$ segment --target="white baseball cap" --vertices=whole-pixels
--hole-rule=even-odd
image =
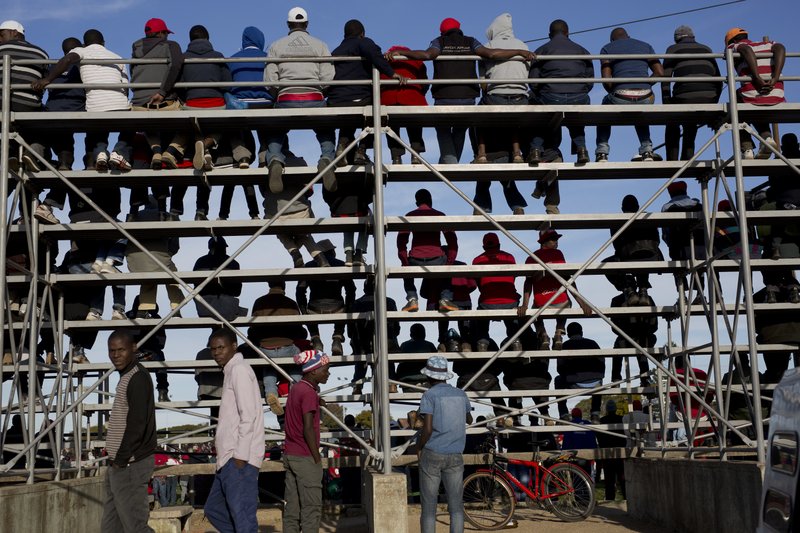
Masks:
[[[293,7],[288,13],[288,22],[308,22],[308,17],[307,13],[303,8],[299,7]]]
[[[7,20],[0,23],[0,30],[13,30],[19,32],[20,34],[24,34],[24,28],[22,24],[17,21],[13,20]]]

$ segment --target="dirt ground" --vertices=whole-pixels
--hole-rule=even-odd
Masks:
[[[599,502],[593,515],[588,519],[582,522],[567,523],[540,509],[517,509],[514,516],[518,527],[508,529],[523,533],[562,533],[566,531],[573,533],[620,533],[624,532],[673,533],[668,529],[659,527],[653,523],[640,521],[628,516],[625,502]],[[366,518],[364,514],[350,512],[343,514],[324,514],[320,531],[326,533],[368,533]],[[259,533],[273,533],[282,531],[280,510],[276,508],[258,510]],[[191,517],[187,531],[194,533],[211,533],[215,531],[203,517],[202,511],[198,510]],[[420,509],[419,505],[410,505],[408,516],[408,533],[420,533],[419,525]],[[449,533],[448,515],[441,506],[437,518],[437,532]],[[466,531],[477,531],[473,527],[467,524]]]

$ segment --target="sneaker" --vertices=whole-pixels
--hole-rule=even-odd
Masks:
[[[522,164],[526,162],[521,152],[517,152],[513,154],[512,163],[517,164]]]
[[[402,158],[399,156],[395,156],[397,157],[392,157],[392,164],[395,165],[401,165],[402,163]]]
[[[772,137],[766,137],[765,140],[766,142],[761,144],[759,148],[758,152],[755,156],[756,159],[769,159],[772,157],[773,153],[769,146],[777,150],[777,144]]]
[[[755,159],[755,154],[753,149],[743,149],[741,153],[742,159],[747,160],[751,160]]]
[[[359,267],[360,266],[365,266],[366,262],[364,258],[364,254],[365,253],[360,250],[355,250],[353,256],[353,266]]]
[[[398,388],[396,384],[392,383],[389,386],[389,392],[390,394],[394,394],[398,392]]]
[[[652,151],[647,151],[641,154],[641,160],[644,162],[648,162],[659,161],[663,159]]]
[[[460,310],[453,302],[445,298],[443,298],[438,301],[439,307],[439,311],[447,312],[451,311],[455,311]]]
[[[112,152],[108,161],[108,167],[114,170],[125,171],[129,171],[132,169],[132,165],[120,154],[116,152]],[[98,158],[99,161],[99,155]]]
[[[792,304],[796,304],[800,303],[800,288],[796,285],[792,285],[788,291],[788,302]]]
[[[545,184],[542,180],[538,180],[533,191],[531,195],[534,199],[540,199],[545,193]]]
[[[626,306],[634,306],[639,305],[639,300],[638,295],[635,290],[635,288],[627,287],[623,290],[623,294],[625,298],[625,302]]]
[[[366,153],[366,148],[359,147],[356,151],[354,157],[354,165],[362,166],[372,163]]]
[[[295,268],[301,268],[305,266],[305,262],[301,254],[298,250],[294,250],[290,252],[290,254]]]
[[[357,384],[352,386],[352,395],[361,395],[363,392],[363,385],[361,384]]]
[[[197,170],[203,170],[205,162],[205,146],[203,140],[197,140],[194,145],[194,155],[192,160],[193,168]]]
[[[318,267],[322,268],[331,266],[327,259],[326,255],[323,253],[319,253],[318,255],[314,257],[315,262],[316,262]]]
[[[282,178],[284,166],[279,160],[274,160],[269,163],[268,171],[269,177],[268,185],[271,192],[276,194],[283,191],[283,183]]]
[[[101,273],[104,263],[104,261],[99,260],[95,260],[97,261],[94,261],[91,267],[91,270],[96,273]]]
[[[34,212],[34,217],[42,223],[53,225],[61,223],[54,215],[51,207],[45,204],[39,204],[36,208]]]
[[[769,304],[773,304],[777,303],[777,298],[778,292],[777,288],[772,288],[768,287],[766,291],[765,299],[765,303]]]
[[[94,311],[88,311],[90,312],[86,315],[85,320],[90,321],[95,321],[102,320],[102,316],[98,313]]]
[[[176,157],[168,151],[161,154],[161,167],[168,169],[178,169],[178,161]],[[155,161],[155,154],[154,159]]]
[[[525,213],[524,208],[518,207],[516,208],[514,208],[512,212],[513,215],[524,215]]]
[[[544,332],[538,335],[540,345],[539,349],[542,350],[549,350],[550,348],[550,339],[546,332],[545,334]]]
[[[551,215],[558,215],[560,214],[560,210],[558,206],[556,205],[545,205],[545,210],[546,214]]]
[[[194,218],[195,221],[208,221],[208,218],[206,214],[202,212],[197,212]]]
[[[576,165],[580,166],[586,164],[590,162],[590,158],[588,150],[584,147],[579,147],[577,150],[577,156]]]
[[[161,170],[163,167],[163,160],[162,153],[154,153],[151,160],[150,167],[153,170]]]
[[[324,346],[319,335],[313,335],[311,339],[312,347],[315,350],[320,351],[324,351]]]
[[[204,161],[202,169],[207,172],[213,170],[214,166],[212,157],[210,153],[206,153],[204,156]]]
[[[343,154],[348,144],[343,143],[339,143],[336,149],[335,156],[337,158]],[[336,166],[340,168],[347,166],[348,162],[347,157],[343,157],[338,160]]]
[[[270,392],[267,396],[267,403],[269,407],[271,412],[277,416],[282,416],[284,413],[284,409],[279,400],[276,394]]]
[[[335,192],[338,188],[338,184],[336,178],[333,168],[330,168],[323,176],[323,185],[324,189],[331,192]],[[321,172],[324,168],[330,164],[330,160],[326,158],[321,158],[318,163],[317,168],[318,172]]]
[[[332,338],[331,351],[331,355],[339,356],[343,355],[343,350],[342,341],[344,340],[343,336],[339,335],[334,335]]]
[[[422,160],[418,157],[416,156],[412,156],[411,159],[411,164],[413,165],[422,164]]]
[[[459,350],[459,345],[460,345],[459,341],[454,339],[451,339],[446,342],[445,347],[445,351],[448,352],[458,352]]]
[[[598,163],[606,163],[609,161],[608,156],[608,154],[596,154],[595,158],[595,162]]]
[[[508,350],[518,352],[522,351],[523,349],[521,342],[519,339],[518,339],[511,343],[511,344],[508,348]]]
[[[238,160],[238,168],[243,170],[246,169],[250,168],[251,163],[249,159],[247,158],[242,158]]]
[[[490,345],[488,340],[486,339],[479,339],[476,345],[476,351],[479,352],[485,352],[489,351],[489,347]]]
[[[157,389],[158,391],[158,402],[161,403],[165,403],[170,401],[170,396],[169,398],[168,390],[166,389],[160,388],[162,389]]]
[[[114,264],[107,261],[104,261],[101,267],[100,273],[105,274],[120,274],[122,273]]]
[[[557,329],[555,333],[553,338],[552,349],[555,350],[561,350],[563,345],[563,336],[565,332],[563,330]]]
[[[447,347],[445,343],[443,342],[439,342],[437,348],[437,352],[442,353],[446,353],[447,351]]]
[[[538,166],[542,162],[542,158],[541,149],[537,148],[531,148],[529,153],[527,163],[528,161],[529,166],[534,167]]]
[[[412,298],[408,299],[406,304],[401,310],[401,311],[408,312],[417,312],[419,309],[418,300],[415,298]]]
[[[109,155],[105,152],[100,152],[97,156],[95,162],[95,170],[98,172],[106,172],[109,168]]]
[[[85,364],[89,363],[89,361],[85,354],[83,348],[79,348],[74,351],[72,358],[72,362],[76,364]]]
[[[121,310],[114,309],[112,312],[112,320],[125,320],[128,318],[127,317],[124,312],[120,311]]]
[[[34,156],[29,153],[25,153],[22,157],[23,163],[26,169],[30,172],[40,172],[41,168],[38,162]]]
[[[465,341],[461,343],[460,347],[460,351],[463,353],[468,353],[472,352],[472,347],[471,343]]]
[[[646,306],[650,304],[650,299],[648,293],[647,288],[640,288],[638,292],[638,305],[642,306]]]
[[[351,250],[346,250],[345,253],[345,266],[349,267],[353,266],[353,251]]]

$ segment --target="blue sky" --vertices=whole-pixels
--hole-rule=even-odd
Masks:
[[[395,44],[424,49],[437,34],[440,21],[446,16],[460,19],[464,32],[485,42],[485,29],[497,15],[507,10],[513,17],[516,36],[523,40],[546,37],[548,23],[557,17],[567,20],[573,33],[584,29],[714,4],[680,0],[664,4],[630,1],[549,3],[537,2],[419,2],[411,0],[401,5],[370,1],[310,2],[299,4],[309,12],[310,32],[333,48],[340,42],[344,23],[352,17],[363,21],[368,33],[384,50]],[[190,26],[205,24],[216,49],[229,56],[240,48],[241,29],[256,24],[265,34],[268,43],[286,34],[285,15],[297,2],[240,0],[233,4],[214,2],[155,2],[151,0],[120,0],[104,1],[6,0],[0,10],[0,19],[14,18],[25,24],[27,40],[46,49],[52,58],[60,57],[61,40],[70,36],[81,37],[85,29],[96,28],[104,32],[108,49],[129,58],[131,43],[141,37],[145,20],[160,16],[176,34],[172,38],[185,48]],[[626,26],[630,36],[648,41],[658,53],[672,43],[673,30],[680,24],[691,25],[699,41],[721,52],[725,32],[732,26],[746,27],[754,39],[766,35],[785,44],[789,51],[800,51],[795,22],[799,9],[795,0],[772,1],[766,10],[762,3],[750,0],[721,8]],[[563,182],[561,211],[565,213],[587,213],[618,212],[621,197],[632,192],[643,202],[661,185],[657,180],[605,181]],[[257,246],[241,255],[242,268],[288,266],[288,259],[275,237],[262,237]],[[568,231],[560,245],[570,263],[585,260],[607,236],[607,231]],[[204,332],[168,332],[167,359],[189,359],[203,344]],[[402,214],[413,208],[413,192],[419,185],[390,184],[386,193],[388,215]],[[611,160],[627,160],[637,147],[632,127],[614,128]],[[449,214],[471,214],[471,208],[442,186],[430,184],[438,208]],[[604,279],[580,280],[577,285],[597,306],[605,307],[615,292]],[[196,258],[205,252],[205,239],[183,239],[176,261],[179,270],[190,270]],[[653,296],[659,305],[670,305],[675,299],[672,276],[653,276]],[[575,40],[595,54],[608,42],[610,28],[573,36]],[[293,133],[292,147],[310,161],[317,160],[318,146],[310,135]],[[608,327],[599,320],[584,321],[585,332],[607,348],[614,343]],[[480,233],[460,235],[460,259],[467,262],[480,253]],[[195,391],[193,379],[173,376],[173,399],[193,399]],[[248,308],[254,299],[267,290],[265,284],[249,284],[241,301]],[[522,182],[519,189],[530,202],[529,213],[542,213],[542,203],[529,198],[534,183]],[[103,335],[89,354],[93,362],[105,360],[105,344]],[[435,161],[438,149],[432,129],[425,134],[429,157]],[[508,213],[496,184],[492,189],[496,214]],[[186,419],[182,415],[160,413],[158,425],[170,425]],[[388,265],[398,265],[394,249],[394,235],[387,236]],[[317,216],[329,215],[318,190],[313,199]],[[800,101],[800,83],[787,85],[787,99]],[[403,294],[400,282],[391,283],[389,292],[402,306]],[[523,262],[525,256],[502,237],[503,247]],[[350,369],[335,371],[332,386],[349,377]],[[663,141],[663,128],[655,127],[651,134],[656,145]],[[798,59],[790,59],[785,72],[797,75]],[[591,94],[593,103],[599,103],[604,93],[598,85]],[[704,327],[695,320],[696,340],[702,339]],[[594,146],[594,128],[587,128],[590,151]],[[532,232],[521,233],[531,247],[536,241]],[[690,181],[689,194],[699,195],[699,185]],[[698,135],[698,147],[710,134],[707,128]],[[659,331],[659,346],[666,341],[664,322]],[[463,183],[462,189],[471,196],[475,186]],[[794,124],[782,127],[782,133],[799,130]],[[658,199],[651,209],[657,210],[668,198]],[[186,206],[193,206],[193,191],[188,192]],[[240,190],[235,200],[245,214]],[[730,153],[730,137],[724,138],[725,151]],[[166,308],[166,296],[160,292],[161,309]],[[244,239],[229,239],[232,249]],[[732,288],[734,280],[723,276],[723,282]],[[219,189],[215,189],[211,203],[218,201]],[[435,340],[435,327],[429,326],[429,336]],[[330,329],[323,328],[323,336],[330,339]],[[465,153],[461,162],[469,162],[471,154]],[[372,260],[374,248],[371,242],[368,258]],[[752,179],[747,185],[751,187],[762,180]],[[400,340],[408,337],[406,324]],[[532,50],[545,41],[530,43]],[[195,316],[192,304],[186,315]],[[522,289],[522,279],[517,280],[518,291]],[[361,407],[347,406],[352,413]],[[128,290],[129,303],[135,293]],[[67,214],[57,213],[64,221]]]

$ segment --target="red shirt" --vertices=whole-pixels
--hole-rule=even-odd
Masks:
[[[545,273],[543,278],[533,283],[533,301],[534,307],[541,307],[551,298],[553,294],[561,288],[561,284],[549,273]],[[557,249],[551,249],[541,248],[533,253],[545,263],[562,264],[566,262],[562,252]],[[564,292],[551,303],[556,304],[562,304],[569,301],[568,294]],[[528,257],[525,264],[532,264],[536,262],[532,258]]]
[[[458,248],[456,233],[451,230],[435,231],[417,231],[412,233],[408,231],[402,231],[398,233],[397,240],[398,255],[403,266],[407,265],[408,256],[421,259],[430,259],[444,255],[439,234],[443,234],[448,247],[447,258],[447,263],[451,265],[457,256]],[[407,217],[414,216],[445,216],[444,213],[423,204],[416,209],[406,214]],[[413,236],[410,251],[407,251],[409,236]]]
[[[512,304],[519,302],[519,295],[516,291],[514,283],[516,277],[509,275],[490,275],[477,278],[478,287],[480,291],[479,303],[484,304]],[[473,260],[473,265],[490,265],[515,264],[515,260],[513,256],[501,250],[493,252],[486,252],[480,255]]]
[[[308,381],[302,379],[290,388],[285,410],[285,430],[286,434],[285,447],[285,455],[300,456],[311,456],[311,452],[303,436],[303,423],[304,413],[313,412],[315,440],[317,448],[319,448],[320,434],[320,414],[318,390]]]
[[[783,81],[778,81],[770,92],[766,94],[762,94],[754,88],[753,83],[750,80],[741,82],[741,86],[738,91],[744,103],[758,105],[773,105],[785,102]],[[746,39],[729,45],[735,52],[739,52],[739,48],[745,45],[751,47],[753,52],[757,54],[756,58],[757,62],[758,74],[762,79],[770,79],[772,75],[772,57],[759,57],[758,53],[772,52],[773,42],[755,42]],[[739,58],[736,64],[737,76],[750,77],[751,73],[745,59]]]
[[[381,86],[381,104],[387,105],[423,106],[428,105],[425,96],[429,86],[425,84],[413,84],[411,80],[428,78],[426,67],[423,61],[415,60],[394,60],[389,63],[396,73],[409,79],[409,83],[404,86],[396,85],[385,85]],[[398,51],[409,50],[408,48],[400,46],[393,46],[388,51]],[[389,79],[387,75],[381,74],[381,79]]]

